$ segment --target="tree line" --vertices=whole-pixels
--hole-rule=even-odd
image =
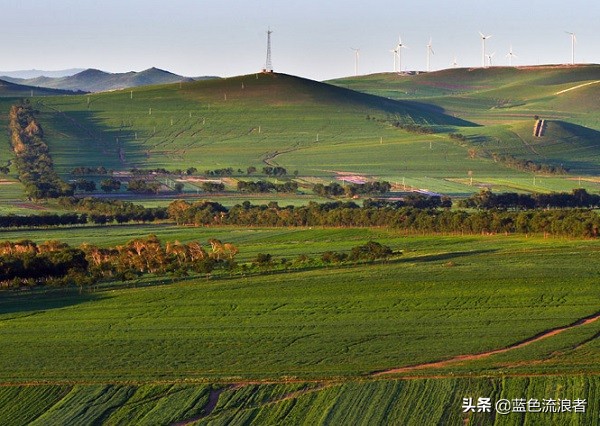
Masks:
[[[583,187],[577,189],[573,189],[571,193],[564,192],[558,193],[549,193],[545,194],[541,193],[529,194],[507,193],[502,193],[496,194],[489,190],[483,190],[466,199],[460,200],[458,205],[461,207],[483,209],[511,209],[520,210],[542,208],[596,208],[600,207],[600,195],[588,193]]]
[[[374,182],[367,182],[362,184],[352,183],[348,183],[342,186],[340,183],[334,182],[328,185],[316,184],[313,187],[313,192],[318,195],[325,197],[337,197],[344,196],[350,198],[356,195],[375,194],[384,194],[390,191],[391,187],[390,183],[386,181],[379,182],[378,180]]]
[[[36,111],[27,103],[19,105],[13,105],[10,110],[9,119],[10,138],[15,158],[13,163],[18,171],[19,179],[24,185],[26,195],[31,199],[51,198],[72,195],[75,187],[63,181],[53,169],[53,162],[47,144],[43,141],[44,134],[43,129],[35,117]]]
[[[298,188],[298,182],[289,181],[281,184],[264,181],[260,180],[258,181],[237,181],[237,187],[238,191],[242,192],[251,193],[266,193],[270,192],[285,193],[295,193]]]
[[[280,207],[275,201],[266,205],[254,206],[248,201],[228,209],[217,203],[204,201],[195,203],[179,200],[170,204],[168,208],[168,216],[177,223],[200,226],[220,226],[224,225],[280,227],[311,226],[340,227],[388,227],[414,233],[492,234],[503,233],[539,234],[574,237],[597,237],[600,229],[600,216],[592,209],[571,209],[514,211],[497,209],[474,211],[390,206],[386,204],[382,207],[372,205],[360,207],[354,202],[333,202],[320,204],[312,202],[305,206],[292,206]]]
[[[27,240],[13,242],[7,241],[0,243],[0,287],[19,287],[23,285],[76,285],[80,287],[93,284],[103,279],[128,280],[146,274],[185,276],[191,271],[198,273],[209,274],[217,267],[229,268],[233,266],[235,258],[239,251],[235,245],[215,239],[207,240],[211,248],[206,248],[199,242],[181,243],[177,241],[164,244],[155,235],[131,240],[125,244],[104,248],[89,244],[82,244],[78,249],[59,241],[50,241],[40,244]]]
[[[252,205],[249,201],[227,208],[217,202],[207,201],[190,202],[183,200],[172,201],[168,207],[148,208],[123,201],[91,199],[62,198],[58,204],[85,213],[85,219],[81,216],[66,216],[79,225],[82,221],[99,224],[114,222],[123,223],[131,221],[148,222],[159,220],[170,220],[180,225],[211,226],[232,225],[237,226],[294,227],[320,226],[331,227],[388,227],[412,233],[458,233],[463,234],[528,233],[574,237],[597,237],[600,229],[600,215],[590,208],[512,210],[493,208],[474,211],[439,208],[443,202],[440,198],[421,195],[414,198],[414,205],[405,205],[403,201],[365,200],[362,207],[353,202],[338,201],[325,203],[312,202],[304,206],[279,206],[277,202],[271,202],[267,205]],[[577,189],[576,194],[584,195]],[[24,226],[37,226],[29,224]]]
[[[561,165],[554,165],[542,163],[537,163],[531,160],[520,159],[512,155],[506,154],[502,155],[494,153],[492,155],[494,161],[500,162],[511,168],[522,171],[546,174],[561,175],[569,173],[567,169]]]

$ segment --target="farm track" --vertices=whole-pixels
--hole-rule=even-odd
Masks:
[[[576,321],[569,325],[555,328],[548,330],[504,348],[494,350],[477,354],[459,355],[446,360],[420,364],[375,372],[370,375],[376,377],[395,374],[408,373],[418,370],[433,368],[439,368],[448,366],[448,365],[463,361],[471,361],[486,358],[493,355],[507,352],[524,347],[539,341],[559,334],[573,328],[586,325],[594,322],[600,318],[600,311],[594,314]],[[588,341],[580,343],[580,346]]]

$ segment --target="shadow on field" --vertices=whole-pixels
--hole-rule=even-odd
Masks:
[[[483,250],[461,251],[435,254],[420,256],[419,257],[399,259],[398,261],[404,263],[421,262],[419,263],[429,262],[449,260],[461,257],[497,252],[497,249],[485,249]]]
[[[35,313],[45,311],[52,309],[58,309],[73,306],[106,298],[109,296],[90,293],[79,294],[77,290],[53,290],[36,292],[35,290],[26,292],[12,293],[0,293],[0,315],[22,313]],[[2,321],[3,317],[0,317],[0,321]]]

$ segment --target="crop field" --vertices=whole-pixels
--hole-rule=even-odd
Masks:
[[[587,413],[531,416],[531,424],[545,424],[550,418],[558,424],[593,424],[598,415],[599,321],[571,326],[599,312],[598,287],[600,245],[597,241],[511,237],[406,236],[381,229],[220,229],[122,226],[100,230],[57,230],[33,239],[60,238],[72,244],[85,240],[114,244],[152,232],[165,239],[205,239],[212,235],[240,246],[240,262],[247,262],[262,251],[289,258],[304,254],[316,256],[326,250],[345,250],[373,238],[405,254],[386,263],[322,268],[245,277],[187,278],[164,286],[155,277],[141,278],[136,284],[81,294],[64,290],[0,295],[0,337],[3,343],[0,381],[0,405],[9,404],[13,410],[0,413],[2,423],[60,423],[66,420],[112,424],[164,424],[185,421],[216,424],[257,422],[297,424],[301,422],[371,424],[381,418],[406,419],[409,411],[414,424],[466,419],[490,423],[492,419],[481,413],[462,413],[461,405],[463,397],[588,399]],[[508,348],[535,335],[566,326],[561,333],[485,357],[452,361],[454,357]],[[498,419],[499,425],[523,421],[518,413]],[[449,359],[448,363],[414,370],[411,366]],[[15,237],[4,232],[2,238]]]
[[[23,407],[26,411],[16,409],[0,412],[0,423],[17,425],[75,422],[91,424],[101,423],[111,425],[135,423],[141,425],[170,424],[218,425],[233,424],[361,424],[404,424],[408,425],[469,423],[507,425],[524,423],[534,425],[561,424],[593,425],[600,414],[598,404],[588,403],[585,413],[513,413],[495,418],[492,413],[462,412],[463,398],[489,397],[494,401],[503,398],[539,399],[540,395],[557,400],[594,399],[593,389],[598,389],[598,376],[582,377],[555,376],[528,378],[450,378],[341,383],[330,382],[310,383],[217,385],[212,387],[198,384],[164,385],[70,385],[15,387],[7,387],[0,390],[0,405],[7,407]],[[81,406],[92,406],[90,410],[83,410]]]
[[[385,264],[320,269],[252,277],[210,280],[191,278],[174,285],[142,288],[93,293],[82,299],[79,295],[2,296],[2,337],[6,359],[0,369],[3,381],[22,382],[33,380],[158,380],[162,378],[219,379],[238,377],[249,379],[275,378],[280,374],[302,377],[362,376],[371,372],[501,348],[554,327],[566,325],[597,312],[598,243],[590,242],[557,241],[502,238],[447,237],[441,238],[391,237],[380,239],[407,253],[398,260]],[[264,235],[239,246],[254,254],[269,248],[282,256],[313,255],[326,249],[349,250],[358,236],[331,229],[320,236],[309,233],[304,241],[301,232]],[[582,327],[582,341],[598,330],[598,323]],[[561,347],[562,336],[542,342],[550,346],[542,351]],[[535,359],[527,355],[533,344],[518,357],[523,362],[539,359],[540,353],[534,351]],[[582,362],[579,372],[595,372],[595,365]],[[572,364],[562,366],[553,359],[553,369],[573,369]],[[528,366],[531,372],[544,370],[543,363]],[[583,346],[571,354],[573,362],[587,347]],[[60,336],[49,332],[58,322],[61,326]],[[111,369],[104,368],[107,357],[111,358]],[[481,368],[489,372],[489,362]]]

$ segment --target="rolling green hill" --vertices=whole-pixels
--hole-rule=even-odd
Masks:
[[[231,167],[242,174],[250,166],[278,165],[298,174],[306,182],[338,180],[341,173],[359,174],[370,179],[384,179],[413,188],[453,195],[466,195],[477,191],[483,186],[498,190],[538,191],[569,190],[580,184],[591,192],[600,190],[594,177],[574,184],[573,176],[598,174],[600,159],[597,143],[599,124],[594,101],[599,89],[598,78],[599,66],[558,67],[455,69],[413,76],[382,74],[336,81],[341,87],[283,74],[254,74],[232,78],[138,87],[133,89],[68,97],[62,96],[34,98],[56,168],[66,179],[76,166],[103,167],[115,170],[166,168],[171,170],[195,167],[200,171]],[[496,160],[497,154],[570,169],[572,176],[532,176],[530,171],[514,168]],[[548,122],[544,137],[534,140],[532,133],[536,114]],[[0,158],[11,156],[6,144],[0,151]],[[464,134],[466,139],[450,139],[449,132]],[[357,92],[346,87],[369,91],[374,94]],[[2,109],[9,110],[7,100]],[[419,132],[424,128],[433,133]]]
[[[116,169],[128,169],[132,167],[196,167],[200,170],[224,167],[245,168],[250,165],[261,166],[266,162],[279,163],[291,170],[314,174],[330,168],[353,171],[359,162],[361,172],[376,173],[396,167],[399,160],[398,142],[410,147],[429,145],[430,136],[417,135],[392,127],[393,122],[431,126],[441,130],[452,129],[456,126],[471,126],[468,122],[444,114],[432,106],[394,101],[282,74],[258,74],[227,79],[145,87],[136,89],[69,98],[41,99],[36,106],[43,112],[42,121],[48,131],[49,144],[59,171],[67,172],[77,165],[101,165]],[[467,155],[446,141],[448,146],[440,155]],[[363,167],[367,157],[386,159],[384,164]],[[324,162],[323,151],[335,157]]]
[[[439,106],[451,113],[472,121],[484,124],[512,121],[535,115],[543,115],[547,118],[568,120],[600,131],[600,122],[594,113],[600,91],[600,65],[578,65],[572,66],[502,67],[461,69],[449,69],[436,72],[413,75],[380,74],[332,80],[332,84],[396,99],[420,99]]]

